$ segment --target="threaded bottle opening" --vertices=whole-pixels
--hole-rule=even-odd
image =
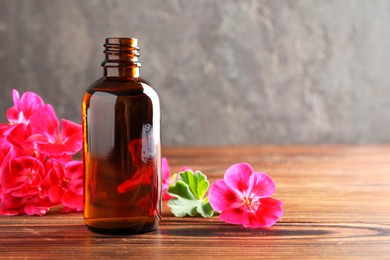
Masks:
[[[107,67],[114,67],[133,66],[140,67],[141,63],[139,62],[138,57],[140,56],[139,52],[140,48],[138,46],[138,40],[135,38],[128,38],[115,37],[111,38],[106,38],[104,45],[104,52],[106,56],[105,61],[103,61],[102,66]]]

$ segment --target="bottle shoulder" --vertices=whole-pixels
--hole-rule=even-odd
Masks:
[[[135,78],[116,78],[102,77],[93,83],[88,87],[86,91],[89,95],[93,95],[97,92],[102,93],[106,93],[121,96],[146,95],[149,96],[154,96],[158,99],[158,94],[152,85],[147,81],[141,77]]]

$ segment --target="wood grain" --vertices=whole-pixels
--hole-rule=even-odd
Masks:
[[[0,217],[0,258],[58,259],[109,258],[121,259],[126,258],[148,259],[153,258],[186,259],[190,258],[203,259],[228,258],[243,259],[263,258],[268,259],[278,258],[300,259],[304,258],[382,259],[390,259],[390,146],[353,146],[333,145],[331,146],[267,146],[212,148],[171,148],[163,150],[163,155],[169,159],[172,171],[177,171],[184,165],[205,172],[211,181],[222,178],[224,172],[231,164],[243,161],[248,162],[258,171],[267,172],[277,184],[277,191],[274,197],[283,200],[285,212],[281,220],[271,228],[253,230],[220,222],[217,216],[209,219],[197,218],[173,218],[164,202],[163,220],[157,231],[131,236],[110,236],[91,233],[84,225],[81,214],[58,215],[53,213],[42,217]]]

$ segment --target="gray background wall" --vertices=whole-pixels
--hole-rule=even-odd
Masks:
[[[141,74],[157,87],[162,102],[164,145],[218,145],[268,143],[274,144],[305,143],[381,143],[390,141],[390,1],[383,0],[293,1],[236,1],[232,0],[194,1],[49,0],[12,1],[0,0],[0,120],[5,123],[5,111],[11,104],[11,89],[16,88],[21,92],[30,90],[36,92],[55,107],[58,116],[80,122],[80,104],[82,95],[87,86],[102,75],[100,64],[103,59],[102,46],[104,38],[111,36],[132,36],[140,39],[142,68]]]

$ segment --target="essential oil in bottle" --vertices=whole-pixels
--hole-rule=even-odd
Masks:
[[[84,217],[86,226],[94,232],[110,234],[131,234],[147,232],[156,229],[160,221],[161,215],[161,164],[160,131],[160,107],[158,95],[150,85],[140,77],[139,47],[135,38],[107,38],[104,45],[105,59],[102,64],[104,73],[102,77],[91,85],[85,92],[82,104],[83,126],[84,193]]]

